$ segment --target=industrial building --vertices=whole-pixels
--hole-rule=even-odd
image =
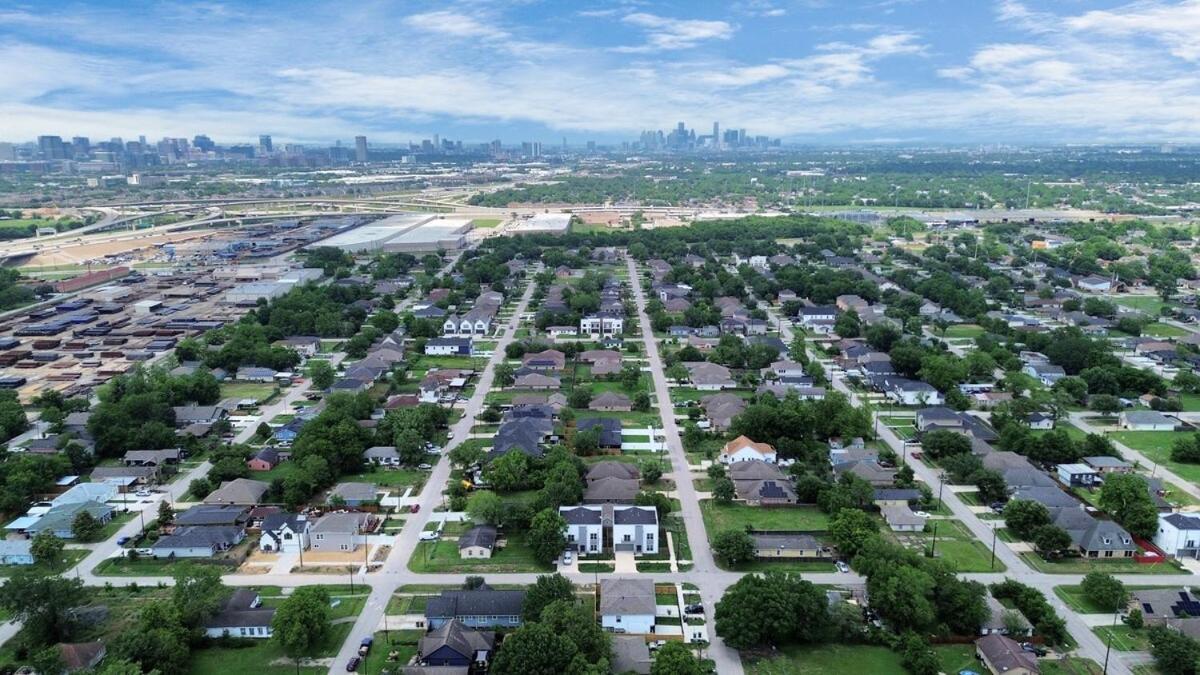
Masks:
[[[573,215],[569,213],[544,213],[535,215],[527,220],[518,223],[510,228],[509,232],[513,234],[544,234],[561,235],[567,232]]]
[[[434,215],[416,213],[391,216],[337,235],[313,245],[335,247],[350,253],[389,252],[431,252],[441,250],[455,250],[465,246],[465,236],[471,227],[470,219],[452,218],[441,218]]]

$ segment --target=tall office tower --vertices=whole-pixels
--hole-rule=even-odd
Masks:
[[[147,145],[146,135],[140,135],[138,141],[142,147],[148,146]]]
[[[720,132],[719,127],[719,122],[715,121],[713,123],[712,132],[713,146],[719,148],[721,144]]]
[[[273,151],[272,139],[270,135],[259,135],[259,145],[265,152],[269,153]]]
[[[745,145],[746,141],[746,131],[744,128],[738,130],[738,146]]]
[[[207,152],[212,151],[215,147],[215,143],[206,135],[201,134],[194,136],[192,143],[196,148],[203,152]]]
[[[90,145],[90,141],[88,137],[77,136],[72,139],[71,143],[76,157],[84,157],[89,155],[91,151]]]
[[[16,147],[13,143],[7,142],[0,142],[0,161],[15,161],[17,157],[16,151]]]
[[[440,149],[441,145],[440,140],[440,134],[434,134],[432,144],[435,149]]]
[[[58,136],[38,136],[38,144],[40,153],[43,159],[65,159],[65,149],[63,143],[62,138]]]
[[[356,154],[356,161],[362,163],[366,163],[368,159],[368,149],[366,136],[355,136]]]

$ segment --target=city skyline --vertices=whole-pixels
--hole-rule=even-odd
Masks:
[[[1190,37],[1200,30],[1200,1],[1089,2],[1087,7],[1042,1],[954,3],[932,0],[867,0],[851,3],[748,0],[737,3],[647,3],[638,5],[534,3],[373,4],[348,10],[311,3],[295,10],[278,3],[210,3],[202,5],[92,3],[51,8],[16,5],[0,12],[0,53],[7,64],[0,87],[13,95],[0,106],[7,142],[45,135],[181,137],[199,133],[246,142],[269,133],[276,143],[348,141],[363,134],[383,145],[430,137],[435,133],[472,142],[528,140],[613,143],[635,138],[644,129],[669,129],[680,119],[703,128],[714,119],[792,142],[1186,142],[1200,139],[1200,81],[1193,75],[1200,53]]]

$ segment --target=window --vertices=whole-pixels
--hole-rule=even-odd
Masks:
[[[627,534],[623,534],[623,542],[631,542],[631,535]]]

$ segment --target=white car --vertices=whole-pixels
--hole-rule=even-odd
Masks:
[[[430,470],[433,468],[431,464],[423,463],[418,465],[418,469],[426,471]]]
[[[439,533],[436,531],[422,531],[419,536],[420,541],[436,541],[439,537]]]
[[[926,519],[930,517],[930,514],[926,512],[922,511],[915,511],[914,515],[921,518],[926,518]]]
[[[135,492],[135,496],[140,498],[149,497],[151,496],[151,492],[147,490],[139,490]]]
[[[565,551],[562,557],[562,565],[571,565],[573,562],[574,556],[572,551],[568,550],[569,551]]]

